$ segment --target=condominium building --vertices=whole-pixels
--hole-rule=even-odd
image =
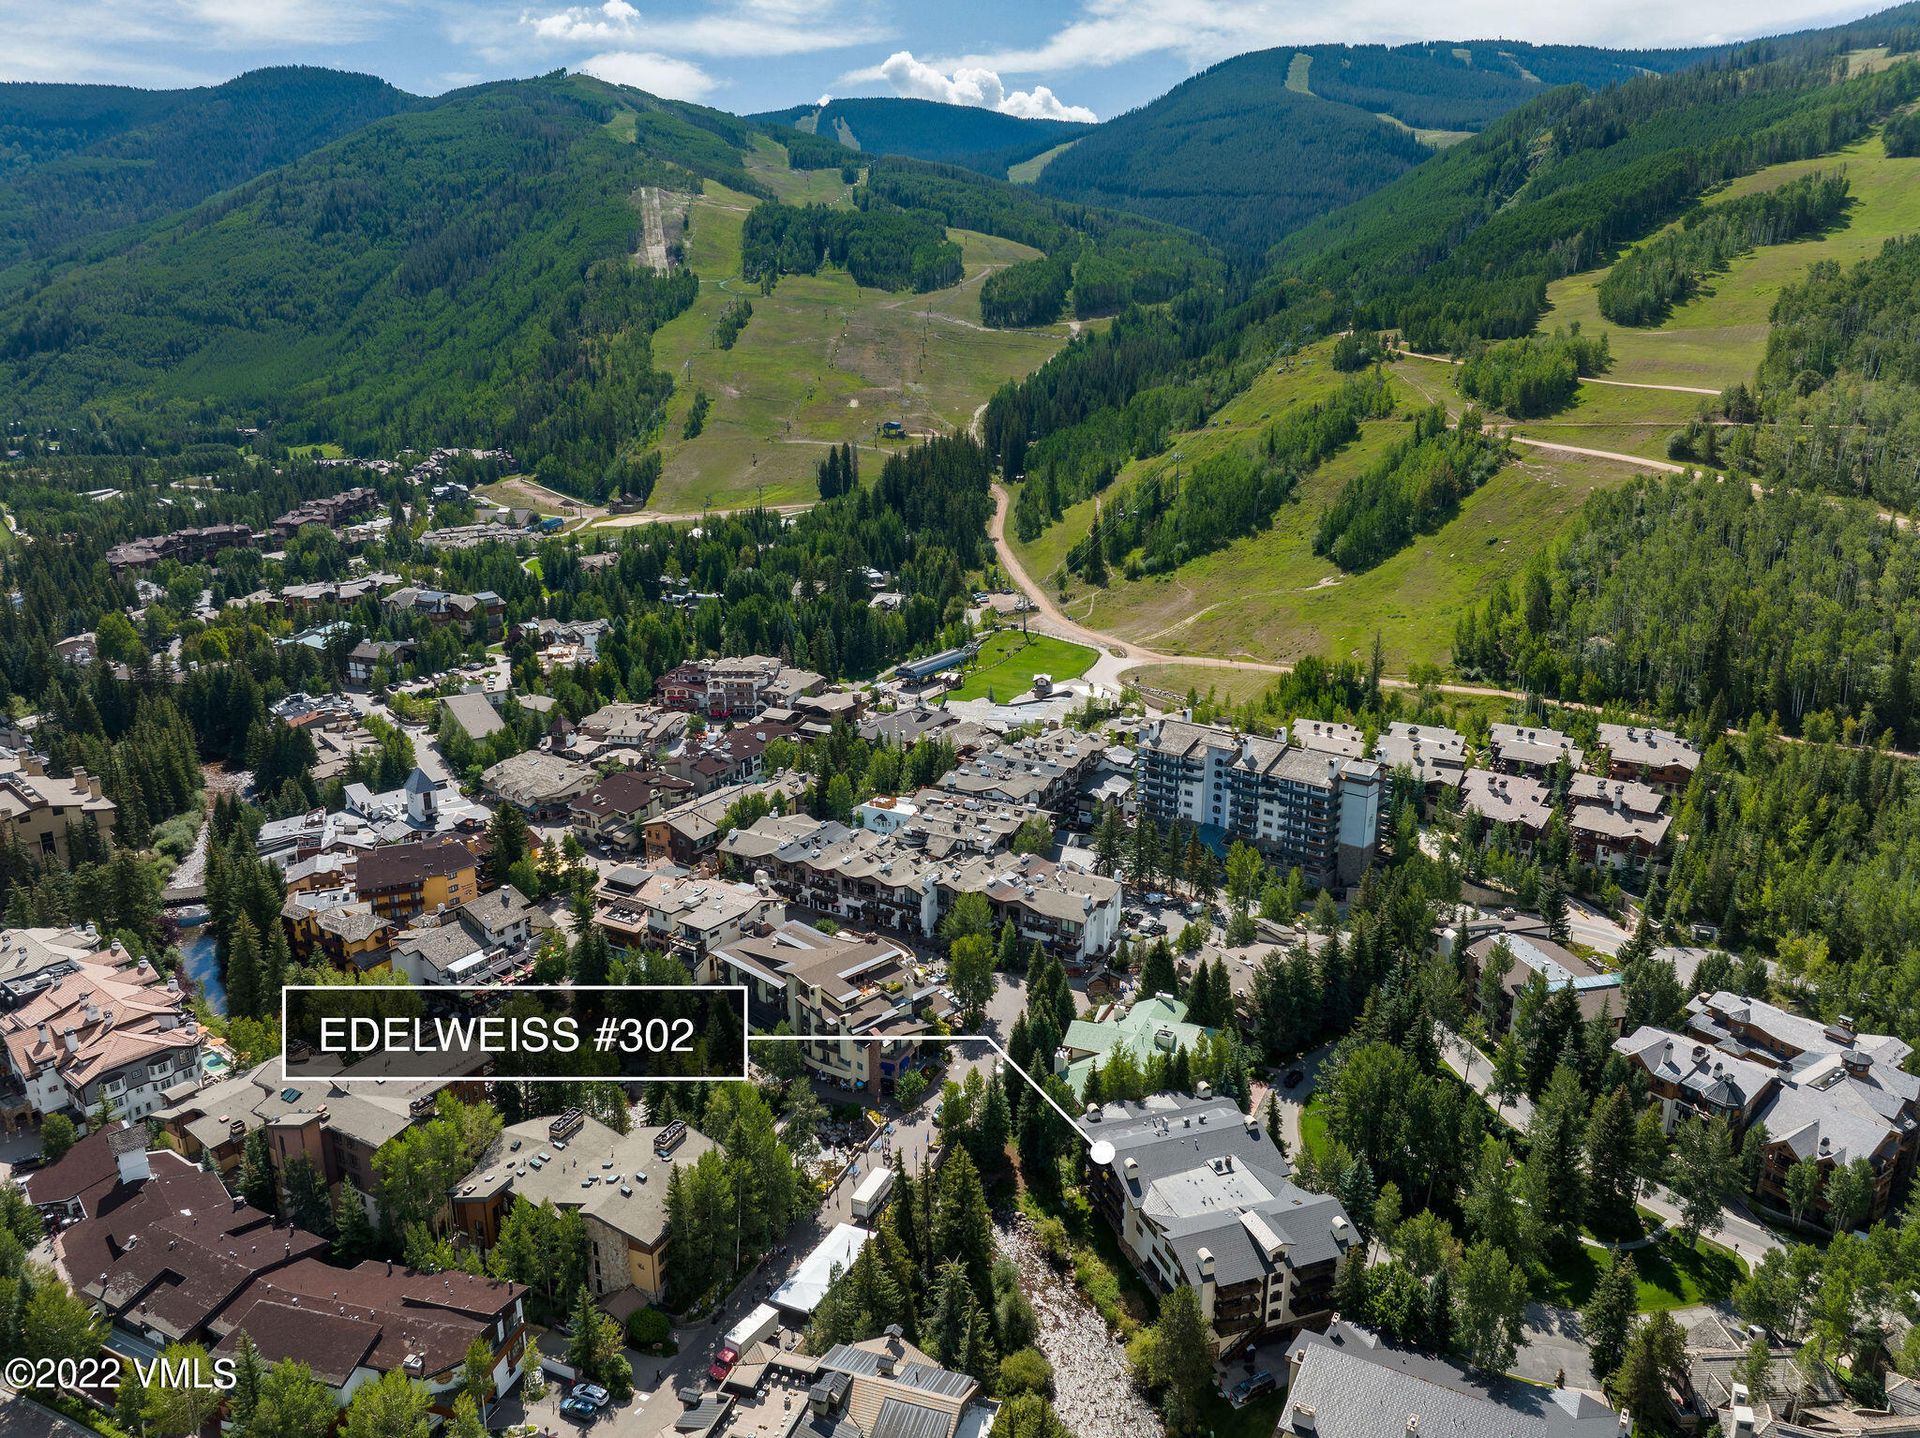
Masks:
[[[1903,1068],[1913,1049],[1895,1036],[1860,1033],[1849,1017],[1827,1023],[1724,990],[1690,1001],[1685,1035],[1642,1029],[1614,1046],[1646,1068],[1670,1119],[1681,1109],[1707,1116],[1718,1113],[1740,1128],[1739,1116],[1727,1108],[1737,1089],[1747,1123],[1764,1125],[1768,1139],[1756,1188],[1761,1200],[1777,1208],[1788,1208],[1786,1174],[1796,1163],[1812,1161],[1825,1173],[1864,1158],[1874,1175],[1874,1188],[1866,1223],[1883,1216],[1900,1201],[1920,1160],[1920,1079]],[[1824,1186],[1811,1211],[1825,1212]]]
[[[1489,1381],[1442,1357],[1389,1347],[1368,1331],[1345,1322],[1333,1322],[1324,1333],[1301,1332],[1286,1352],[1285,1403],[1274,1438],[1519,1438],[1621,1438],[1633,1430],[1628,1414],[1612,1409],[1599,1394],[1561,1384],[1549,1387],[1510,1380]]]
[[[1688,740],[1672,732],[1647,726],[1602,723],[1597,726],[1598,742],[1608,750],[1608,776],[1619,779],[1639,779],[1670,794],[1686,787],[1701,759],[1700,751]]]
[[[755,655],[689,661],[661,675],[656,684],[657,698],[667,707],[717,718],[755,716],[768,707],[789,707],[798,697],[819,692],[827,683],[822,675],[788,666],[776,658]]]
[[[1141,728],[1135,748],[1135,796],[1142,814],[1162,824],[1186,822],[1229,839],[1249,842],[1282,869],[1298,867],[1309,882],[1324,887],[1343,887],[1356,882],[1376,858],[1385,773],[1380,763],[1176,719],[1160,719]]]
[[[1583,774],[1573,776],[1569,790],[1568,828],[1577,852],[1586,860],[1608,870],[1644,866],[1658,859],[1668,834],[1672,818],[1660,812],[1665,796],[1661,790],[1639,780]]]
[[[82,1118],[106,1102],[132,1120],[160,1109],[170,1089],[199,1080],[204,1037],[176,980],[161,981],[151,966],[112,967],[83,961],[16,1008],[0,1014],[0,1031],[8,1074],[20,1088],[25,1111],[35,1120],[58,1112]]]
[[[452,1190],[452,1225],[487,1248],[497,1242],[501,1222],[514,1199],[580,1212],[587,1239],[589,1285],[598,1296],[633,1288],[650,1301],[661,1297],[667,1286],[667,1197],[672,1169],[694,1163],[717,1146],[704,1135],[682,1123],[659,1127],[637,1127],[622,1135],[573,1108],[554,1118],[536,1118],[505,1128],[473,1170]]]
[[[1405,768],[1434,796],[1443,788],[1458,788],[1465,772],[1465,738],[1456,731],[1442,726],[1413,724],[1395,720],[1375,741],[1374,756],[1391,772]]]
[[[458,906],[479,896],[478,862],[471,849],[457,839],[449,838],[380,846],[360,853],[355,868],[356,897],[369,904],[376,915],[388,920],[404,920],[420,914]]]
[[[1089,1165],[1088,1184],[1095,1207],[1108,1219],[1141,1276],[1160,1294],[1185,1284],[1195,1291],[1218,1351],[1223,1353],[1271,1334],[1287,1334],[1328,1319],[1340,1266],[1357,1250],[1364,1262],[1364,1241],[1337,1198],[1308,1192],[1288,1181],[1289,1165],[1257,1120],[1241,1113],[1231,1099],[1166,1095],[1089,1110],[1087,1133],[1112,1148],[1111,1161]]]
[[[106,844],[112,843],[116,805],[104,796],[100,779],[77,767],[64,779],[48,774],[44,760],[31,753],[0,753],[0,813],[16,846],[41,863],[51,860],[64,867],[70,860],[68,832],[90,821]]]
[[[245,1333],[267,1365],[297,1358],[344,1406],[362,1384],[397,1370],[424,1387],[435,1410],[446,1415],[461,1385],[464,1361],[476,1339],[484,1345],[495,1391],[512,1389],[527,1342],[521,1285],[457,1272],[427,1274],[378,1260],[344,1268],[324,1262],[329,1240],[293,1227],[230,1196],[218,1176],[148,1149],[144,1124],[106,1127],[81,1142],[33,1185],[34,1201],[81,1208],[87,1215],[64,1227],[52,1240],[56,1266],[78,1295],[112,1324],[111,1348],[147,1354],[168,1343],[196,1343],[221,1358],[231,1358]]]
[[[912,1039],[931,1032],[930,1021],[950,1017],[952,1006],[938,986],[916,977],[914,954],[903,945],[880,936],[843,929],[832,936],[808,924],[790,920],[764,933],[744,936],[710,949],[699,974],[704,982],[745,985],[756,1028],[769,1029],[783,1018],[793,1033],[813,1036],[798,1046],[810,1070],[844,1087],[886,1093],[907,1068],[928,1057]]]
[[[878,833],[801,815],[768,815],[747,828],[733,830],[719,846],[722,856],[741,872],[766,873],[774,887],[797,903],[858,926],[931,937],[960,893],[978,893],[987,898],[996,928],[1009,921],[1023,940],[1041,943],[1072,967],[1083,966],[1111,952],[1119,932],[1121,885],[1113,879],[1068,868],[1036,855],[981,854],[942,862],[905,833]]]
[[[785,905],[780,895],[766,885],[690,877],[673,864],[648,867],[630,864],[616,869],[599,884],[594,922],[617,948],[661,948],[682,957],[690,966],[699,963],[713,946],[768,929],[785,918]]]
[[[1489,727],[1488,753],[1494,768],[1509,774],[1527,773],[1542,774],[1551,771],[1564,761],[1571,769],[1578,770],[1584,765],[1584,753],[1566,734],[1550,728],[1526,725],[1494,724]]]

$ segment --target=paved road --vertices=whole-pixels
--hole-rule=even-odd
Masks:
[[[1272,1091],[1277,1101],[1283,1135],[1290,1155],[1298,1155],[1301,1141],[1301,1115],[1316,1089],[1320,1067],[1334,1047],[1329,1044],[1303,1055],[1292,1063],[1277,1071]],[[1301,1083],[1290,1089],[1279,1080],[1285,1073],[1296,1068],[1303,1070],[1305,1076]],[[1256,1114],[1264,1115],[1264,1105],[1256,1106]]]

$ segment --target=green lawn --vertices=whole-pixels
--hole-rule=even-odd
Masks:
[[[661,446],[665,470],[651,507],[675,514],[749,502],[790,503],[815,499],[815,471],[826,445],[859,443],[864,461],[876,467],[892,449],[875,438],[881,420],[898,419],[912,432],[963,430],[995,388],[1042,365],[1070,335],[1065,323],[1034,330],[989,330],[979,324],[979,289],[988,273],[1038,253],[1011,241],[966,231],[950,232],[962,248],[966,276],[957,286],[925,295],[864,289],[842,271],[783,278],[770,296],[741,280],[741,229],[755,198],[710,182],[691,206],[685,240],[689,263],[703,283],[691,308],[661,327],[652,338],[655,364],[676,379]],[[775,150],[751,156],[750,173],[793,203],[847,204],[852,192],[835,171],[790,172],[781,167]],[[744,298],[754,306],[752,316],[730,351],[714,346],[715,322],[730,305]],[[700,388],[712,404],[702,434],[690,441],[680,438],[686,414]]]
[[[1746,1271],[1746,1263],[1727,1250],[1700,1238],[1691,1248],[1684,1247],[1676,1235],[1668,1233],[1652,1245],[1632,1252],[1638,1278],[1638,1304],[1643,1314],[1726,1300]],[[1551,1264],[1537,1298],[1566,1307],[1579,1309],[1587,1303],[1608,1259],[1604,1251],[1581,1245],[1576,1253]]]
[[[1024,635],[1018,631],[1003,630],[986,638],[962,685],[949,696],[957,699],[992,698],[1004,703],[1031,689],[1035,674],[1047,674],[1056,682],[1084,675],[1098,656],[1096,650],[1045,635]]]

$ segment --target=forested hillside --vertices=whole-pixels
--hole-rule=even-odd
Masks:
[[[692,299],[691,275],[658,276],[631,262],[641,220],[631,197],[645,183],[691,189],[703,174],[752,191],[738,152],[754,131],[744,122],[580,78],[549,77],[461,91],[428,109],[392,117],[149,230],[129,232],[96,260],[63,272],[0,310],[0,392],[12,412],[67,420],[84,409],[105,417],[116,447],[202,423],[273,425],[280,440],[327,439],[364,453],[431,441],[505,446],[545,480],[594,495],[622,488],[635,443],[653,427],[670,381],[650,366],[647,333]]]
[[[281,67],[250,72],[221,85],[194,90],[146,91],[117,86],[0,84],[0,293],[30,281],[20,262],[43,260],[79,240],[181,209],[330,142],[374,120],[424,104],[374,77],[306,67]]]
[[[1590,266],[1683,212],[1706,188],[1770,163],[1823,154],[1869,131],[1920,93],[1920,68],[1908,63],[1836,83],[1827,43],[1810,40],[1740,52],[1675,75],[1640,79],[1598,94],[1565,88],[1543,95],[1379,192],[1288,237],[1273,254],[1282,269],[1348,293],[1357,323],[1369,328],[1401,328],[1416,349],[1462,349],[1476,339],[1523,336],[1535,327],[1551,280]],[[1905,9],[1848,33],[1884,44],[1906,44],[1915,28]]]
[[[1193,226],[1226,243],[1262,249],[1319,216],[1364,197],[1402,175],[1432,152],[1422,136],[1436,131],[1435,142],[1480,129],[1553,86],[1576,83],[1597,88],[1694,63],[1709,51],[1622,51],[1478,41],[1425,43],[1395,47],[1327,45],[1259,51],[1222,62],[1140,109],[1107,121],[1047,164],[1035,184],[1047,193],[1131,209]]]
[[[960,165],[1003,179],[1008,167],[1088,132],[1089,126],[1071,121],[1021,118],[973,106],[952,105],[911,98],[872,97],[834,100],[824,106],[802,105],[749,118],[835,140],[863,153],[889,155]]]
[[[1034,184],[1047,195],[1133,210],[1169,222],[1191,225],[1224,242],[1252,249],[1262,248],[1314,217],[1363,197],[1409,170],[1430,152],[1410,133],[1351,106],[1332,104],[1286,88],[1292,51],[1266,51],[1222,62],[1140,109],[1107,121],[1049,163]]]

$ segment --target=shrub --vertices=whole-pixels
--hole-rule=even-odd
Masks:
[[[629,1345],[641,1351],[652,1351],[671,1342],[671,1322],[665,1313],[650,1307],[636,1310],[626,1319],[626,1335]]]
[[[1033,1393],[1050,1396],[1053,1390],[1054,1367],[1041,1352],[1029,1346],[1008,1354],[1000,1363],[998,1393],[1003,1399],[1023,1393]]]

